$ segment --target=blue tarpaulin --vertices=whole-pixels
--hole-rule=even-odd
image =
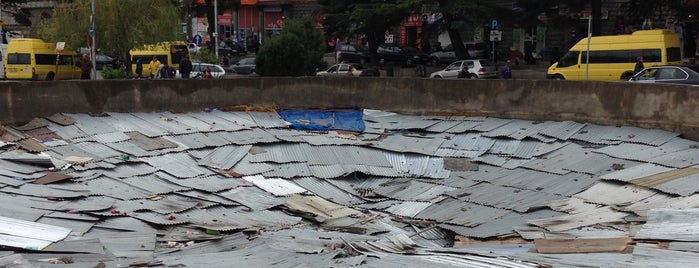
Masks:
[[[283,110],[278,112],[279,116],[290,124],[290,128],[306,130],[346,130],[363,132],[365,129],[365,125],[363,119],[363,111],[359,110]]]

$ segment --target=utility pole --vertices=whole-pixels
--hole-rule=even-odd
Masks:
[[[214,23],[215,27],[214,36],[214,46],[215,54],[217,59],[219,58],[218,47],[219,30],[217,29],[219,28],[218,21],[218,12],[217,1],[215,0],[213,1],[214,5]]]
[[[90,52],[90,57],[92,65],[91,75],[91,79],[94,80],[96,79],[96,73],[97,75],[96,66],[96,50],[95,46],[96,46],[95,23],[95,0],[91,0],[91,5],[90,26],[89,33],[91,37]]]

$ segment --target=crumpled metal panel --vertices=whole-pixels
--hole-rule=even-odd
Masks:
[[[663,240],[678,241],[699,242],[699,209],[695,208],[676,209],[664,208],[659,208],[648,211],[646,222],[636,234],[637,239]]]
[[[278,178],[266,178],[260,175],[254,176],[246,176],[241,179],[243,179],[266,191],[271,193],[276,196],[288,196],[294,194],[298,194],[306,192],[307,190],[290,181],[285,180]]]
[[[198,162],[201,165],[208,166],[213,168],[222,169],[230,169],[236,165],[239,161],[245,157],[248,153],[252,147],[252,145],[245,145],[241,146],[232,145],[226,146],[218,147],[213,150],[199,159]]]
[[[289,197],[284,204],[291,210],[304,212],[313,214],[322,219],[333,219],[362,214],[361,212],[351,208],[336,204],[317,196],[305,196],[294,194]]]
[[[256,187],[238,187],[228,191],[217,193],[221,196],[239,203],[255,211],[260,211],[265,210],[284,204],[287,198],[286,197],[280,198],[273,195]]]
[[[157,172],[155,175],[160,178],[181,186],[193,189],[196,189],[208,192],[213,193],[235,188],[241,186],[249,185],[247,181],[237,178],[230,178],[215,174],[205,176],[190,178],[178,178],[164,172]]]
[[[346,192],[332,184],[326,180],[321,179],[313,177],[302,177],[293,179],[294,183],[323,198],[336,203],[347,206],[364,203],[367,202],[359,197],[359,196]]]
[[[187,153],[175,153],[173,154],[169,154],[158,156],[140,158],[139,160],[146,162],[157,169],[165,172],[179,178],[192,178],[203,175],[211,174],[211,172],[200,167],[197,164]]]

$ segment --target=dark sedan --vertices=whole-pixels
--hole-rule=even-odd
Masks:
[[[366,64],[369,60],[369,56],[364,53],[358,50],[353,46],[349,45],[342,45],[339,60],[339,62],[354,63],[358,63],[362,65]]]
[[[415,48],[411,47],[404,47],[392,45],[382,45],[378,47],[377,52],[378,57],[381,64],[393,64],[405,66],[417,64],[426,64],[429,60],[429,56],[426,54],[419,51]]]
[[[642,70],[629,79],[630,82],[647,83],[659,83],[684,84],[699,85],[699,73],[686,66],[654,66]]]
[[[253,74],[256,72],[255,69],[256,65],[255,62],[255,58],[243,58],[233,65],[230,66],[233,71],[237,74]]]

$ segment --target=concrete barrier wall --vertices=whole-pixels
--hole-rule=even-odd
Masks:
[[[352,106],[369,109],[378,109],[408,114],[432,114],[486,116],[532,120],[567,120],[608,125],[632,125],[648,128],[656,128],[682,133],[685,138],[699,139],[699,88],[688,86],[638,84],[617,82],[530,80],[444,80],[416,78],[362,78],[350,77],[330,78],[312,77],[292,78],[249,77],[245,78],[206,80],[115,80],[39,82],[7,81],[0,83],[0,123],[7,125],[25,123],[36,117],[45,117],[57,113],[149,112],[166,111],[181,112],[200,111],[208,107],[257,106],[285,109],[335,108]]]

